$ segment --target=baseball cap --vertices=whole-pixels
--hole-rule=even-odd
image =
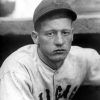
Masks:
[[[35,28],[35,24],[40,18],[48,13],[49,13],[53,11],[58,11],[59,13],[59,9],[61,12],[61,10],[65,10],[67,15],[69,16],[70,19],[71,17],[72,21],[75,21],[77,17],[77,14],[76,13],[71,7],[68,3],[67,0],[42,0],[41,2],[37,7],[34,12],[33,19],[33,23]]]

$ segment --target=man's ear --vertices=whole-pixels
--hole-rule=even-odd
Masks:
[[[37,44],[38,44],[38,33],[36,31],[32,31],[32,32],[31,36],[34,43]]]

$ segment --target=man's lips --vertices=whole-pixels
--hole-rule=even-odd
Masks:
[[[55,52],[53,53],[58,54],[62,54],[66,52],[66,50],[64,49],[58,49],[53,51]]]

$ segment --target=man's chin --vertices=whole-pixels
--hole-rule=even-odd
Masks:
[[[65,60],[66,56],[64,55],[58,55],[53,57],[52,56],[52,61],[56,62]]]

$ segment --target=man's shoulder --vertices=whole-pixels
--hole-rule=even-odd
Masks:
[[[77,46],[72,46],[70,51],[66,59],[65,60],[64,65],[65,63],[65,67],[66,65],[69,66],[67,65],[73,66],[70,68],[75,68],[76,69],[85,71],[90,67],[88,66],[92,64],[94,64],[98,61],[96,60],[99,60],[98,63],[100,60],[100,55],[98,54],[96,50],[89,48],[85,48]],[[90,64],[88,65],[86,64]]]
[[[17,71],[18,68],[18,70],[25,67],[26,67],[30,65],[30,66],[33,64],[31,64],[36,56],[37,48],[37,46],[35,45],[28,45],[24,46],[20,48],[7,57],[3,63],[1,67],[1,72],[5,73],[9,71]]]
[[[96,53],[98,52],[94,49],[92,48],[85,48],[78,46],[72,46],[70,52],[73,54],[87,54]]]
[[[94,49],[92,48],[85,48],[78,46],[72,46],[70,52],[71,55],[81,58],[89,58],[94,56],[98,56],[98,52]]]
[[[37,46],[34,44],[30,44],[32,45],[26,45],[22,47],[21,47],[14,52],[9,56],[8,57],[7,59],[12,58],[16,59],[15,60],[23,58],[30,56],[30,57],[34,57],[37,51]]]

